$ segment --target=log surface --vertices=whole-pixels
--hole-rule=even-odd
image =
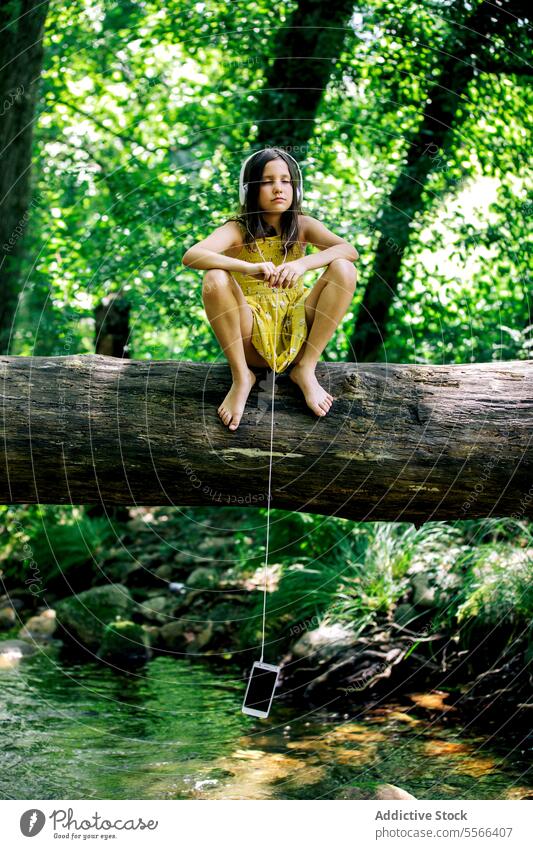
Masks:
[[[422,521],[511,515],[520,520],[533,516],[533,364],[522,361],[468,365],[318,364],[317,377],[336,399],[328,416],[319,419],[308,409],[298,388],[283,374],[276,379],[271,507],[361,520]],[[122,360],[93,354],[61,357],[0,357],[3,448],[0,463],[0,503],[149,504],[267,506],[271,397],[264,370],[259,372],[238,431],[229,432],[215,413],[230,384],[230,371],[225,365],[171,361]]]

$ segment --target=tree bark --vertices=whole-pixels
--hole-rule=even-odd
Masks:
[[[276,56],[268,71],[266,81],[259,100],[257,121],[259,125],[256,141],[260,147],[275,146],[294,148],[293,153],[298,158],[314,131],[314,123],[317,111],[344,41],[348,24],[354,9],[354,0],[300,0],[286,24],[276,34]]]
[[[511,515],[519,519],[533,516],[532,454],[533,398],[533,363],[516,361],[490,364],[438,366],[319,364],[316,374],[336,399],[328,415],[320,420],[307,408],[299,389],[283,374],[276,379],[271,507],[364,520],[421,521]],[[230,434],[215,412],[231,381],[228,366],[188,362],[123,360],[95,355],[58,357],[0,357],[4,446],[0,466],[0,503],[242,505],[267,506],[271,399],[262,380],[257,380],[238,430]]]
[[[2,289],[0,304],[0,354],[8,351],[13,322],[18,301],[20,260],[24,235],[30,215],[32,143],[37,96],[43,61],[43,31],[49,4],[46,0],[12,0],[0,4],[0,110],[2,118],[0,125],[0,204],[2,213],[0,217],[0,270]]]
[[[445,57],[438,79],[429,91],[416,135],[409,140],[406,162],[376,223],[380,235],[373,266],[358,313],[351,339],[349,357],[364,362],[382,360],[388,315],[398,287],[403,256],[412,234],[412,223],[424,207],[424,194],[428,177],[437,162],[442,162],[453,133],[458,129],[456,116],[459,106],[464,102],[463,116],[468,117],[469,106],[463,97],[477,71],[491,69],[492,61],[488,51],[495,36],[510,36],[510,27],[517,25],[515,16],[530,19],[523,0],[514,0],[501,7],[484,0],[454,33],[442,52]],[[524,58],[523,69],[530,68]],[[513,58],[518,65],[518,57],[513,53]]]

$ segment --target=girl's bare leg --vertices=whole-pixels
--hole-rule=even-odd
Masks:
[[[266,366],[266,363],[250,342],[253,319],[252,312],[244,297],[241,289],[226,271],[221,269],[210,269],[204,274],[202,294],[205,310],[209,321],[231,368],[233,380],[232,385],[217,411],[223,423],[232,431],[236,430],[240,422],[250,391],[256,380],[255,375],[248,366]]]
[[[343,259],[337,259],[332,262],[318,280],[305,301],[306,319],[309,330],[307,338],[293,362],[294,364],[289,376],[301,388],[308,406],[319,416],[325,416],[329,410],[334,398],[320,385],[315,375],[315,367],[323,351],[349,307],[353,297],[357,280],[357,270],[351,261]]]

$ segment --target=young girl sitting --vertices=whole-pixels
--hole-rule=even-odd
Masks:
[[[330,231],[315,218],[301,214],[303,191],[301,172],[297,161],[282,149],[268,148],[255,153],[242,164],[239,187],[240,213],[185,252],[183,264],[205,271],[202,296],[206,314],[232,371],[232,386],[217,411],[221,421],[233,431],[237,429],[256,376],[251,368],[269,368],[279,374],[292,364],[289,376],[302,390],[306,403],[317,416],[326,416],[334,399],[319,383],[315,375],[315,367],[324,349],[350,305],[357,281],[357,273],[354,264],[359,255],[354,247]],[[304,287],[303,276],[306,271],[323,267],[325,271],[312,288]],[[319,252],[305,255],[307,243],[319,248]]]

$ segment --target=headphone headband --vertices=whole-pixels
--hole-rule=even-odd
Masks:
[[[239,200],[242,206],[245,204],[248,187],[248,183],[243,183],[246,165],[253,157],[264,150],[267,150],[271,148],[264,148],[251,154],[242,164],[239,177]],[[285,151],[280,152],[289,157],[295,164],[298,172],[299,182],[296,192],[297,202],[301,203],[303,199],[303,179],[301,170],[299,164],[292,155]],[[272,148],[274,150],[279,150],[276,148]]]

